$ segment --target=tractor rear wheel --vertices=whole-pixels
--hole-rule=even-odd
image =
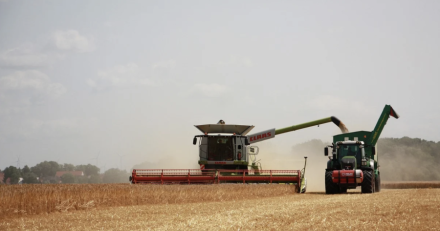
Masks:
[[[325,186],[326,194],[335,194],[339,193],[339,186],[337,184],[333,183],[332,175],[332,171],[326,171],[325,176]]]
[[[380,192],[381,188],[381,185],[380,174],[379,172],[375,180],[375,192]]]
[[[364,170],[363,173],[364,178],[362,183],[361,188],[362,193],[374,193],[375,181],[375,175],[373,171],[371,170]]]

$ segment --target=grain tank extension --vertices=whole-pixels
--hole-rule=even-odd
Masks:
[[[373,131],[360,131],[342,134],[333,136],[333,144],[325,148],[325,156],[328,156],[328,148],[332,148],[332,155],[327,163],[327,168],[325,174],[325,186],[326,194],[346,193],[348,189],[354,189],[360,185],[362,193],[372,193],[380,191],[380,182],[379,159],[376,150],[376,144],[385,125],[389,117],[400,118],[390,105],[385,106]]]

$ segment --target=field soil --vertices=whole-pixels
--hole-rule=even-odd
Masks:
[[[181,196],[178,200],[169,200],[167,195],[149,195],[150,200],[159,199],[148,204],[130,205],[99,206],[98,204],[80,209],[62,210],[48,213],[30,214],[18,213],[14,216],[0,218],[0,230],[208,230],[345,230],[349,229],[358,230],[439,230],[440,224],[440,189],[436,188],[414,189],[383,189],[380,193],[370,194],[361,194],[358,190],[350,191],[346,194],[334,195],[326,195],[322,192],[312,192],[304,194],[293,193],[287,186],[249,185],[213,185],[209,186],[160,186],[149,193],[166,193],[170,191],[178,191]],[[151,186],[142,186],[146,189]],[[178,194],[172,194],[173,198]],[[211,195],[212,201],[208,200]]]

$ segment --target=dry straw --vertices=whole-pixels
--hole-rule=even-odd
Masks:
[[[381,184],[382,188],[387,189],[407,189],[426,188],[440,188],[440,182],[438,181],[408,181],[404,182],[384,182]]]
[[[439,230],[440,224],[440,189],[384,189],[380,193],[370,194],[361,194],[359,190],[350,190],[345,194],[327,195],[322,192],[301,194],[293,193],[282,196],[277,196],[277,190],[284,190],[276,185],[259,186],[227,185],[214,185],[214,187],[199,186],[192,192],[192,187],[174,186],[156,191],[148,189],[149,192],[167,193],[176,190],[189,195],[181,197],[180,201],[191,200],[208,196],[225,201],[208,202],[172,203],[168,204],[153,200],[156,204],[132,206],[116,206],[67,212],[58,212],[47,215],[37,215],[0,220],[0,230],[208,230],[357,230]],[[251,197],[260,194],[249,190],[255,190],[270,194],[265,197]],[[251,192],[250,199],[240,199],[247,194]]]
[[[54,185],[24,185],[0,186],[0,219],[10,217],[34,214],[43,214],[76,210],[85,210],[98,207],[124,206],[137,205],[162,204],[167,204],[226,201],[241,200],[251,198],[260,198],[287,195],[295,193],[295,187],[288,185],[187,185],[140,185],[118,184],[70,184]]]

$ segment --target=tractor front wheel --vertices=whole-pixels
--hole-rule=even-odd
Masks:
[[[325,186],[326,194],[335,194],[339,193],[339,186],[337,184],[333,183],[332,175],[332,171],[326,171],[325,176]]]
[[[341,187],[340,189],[340,193],[347,193],[347,188],[345,187]]]
[[[363,173],[364,178],[362,183],[361,188],[362,193],[374,193],[375,181],[375,175],[373,171],[371,170],[364,170]]]

